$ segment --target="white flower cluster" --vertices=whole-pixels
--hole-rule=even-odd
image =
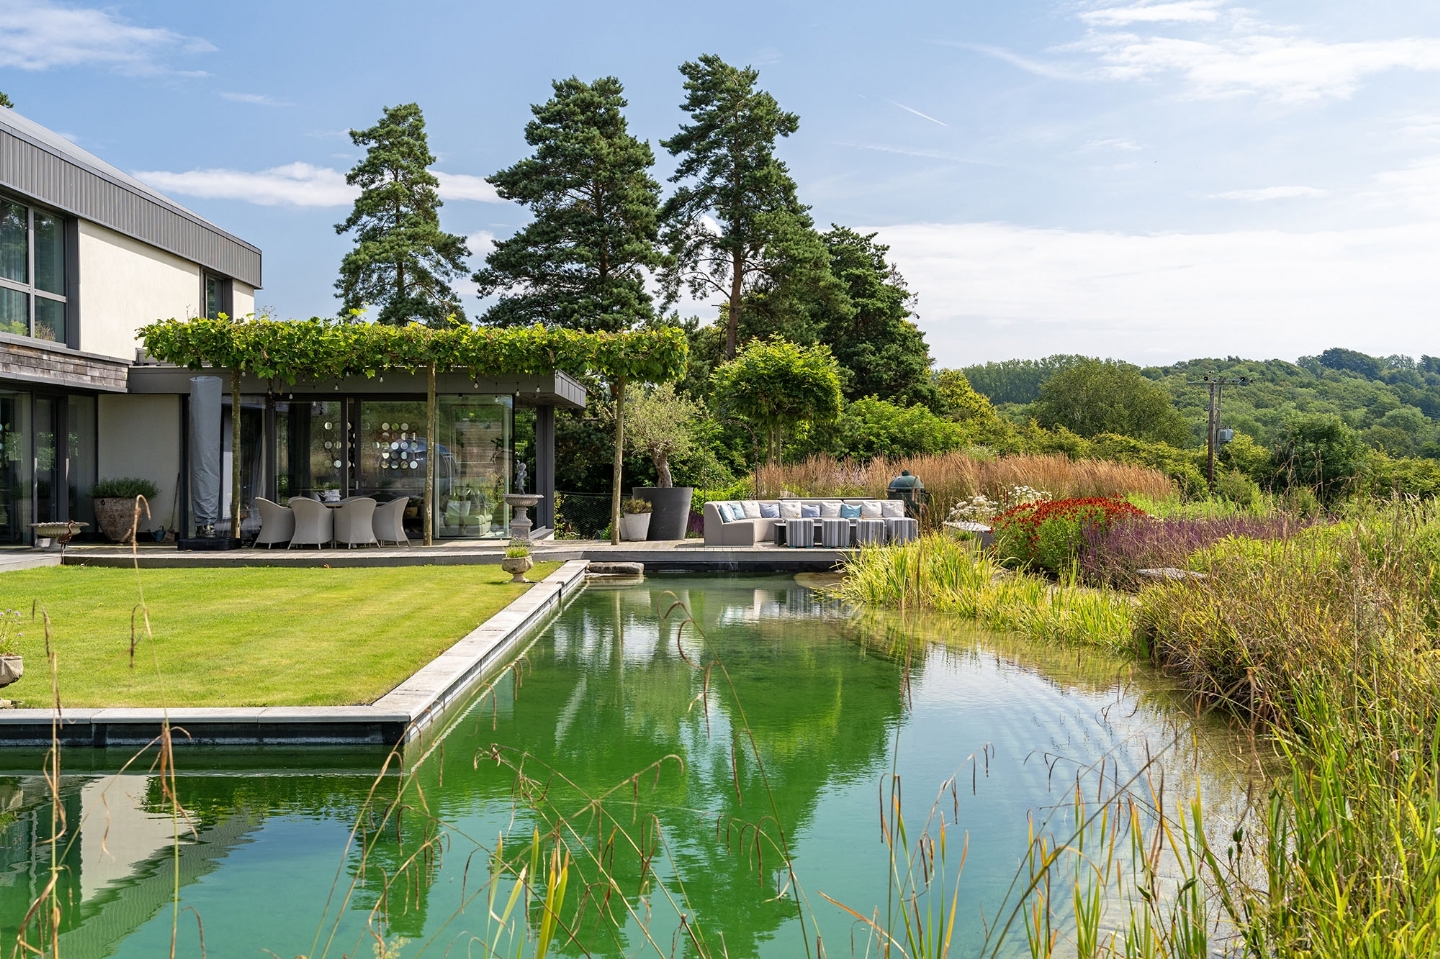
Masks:
[[[1036,489],[1025,485],[1016,485],[1004,490],[997,499],[993,499],[980,492],[969,499],[960,501],[952,507],[948,519],[953,522],[966,522],[987,523],[996,516],[1016,506],[1053,499],[1051,492]]]

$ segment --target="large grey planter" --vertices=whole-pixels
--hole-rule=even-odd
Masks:
[[[652,504],[653,510],[647,538],[652,541],[661,540],[683,540],[686,536],[694,488],[688,487],[633,487],[632,497],[646,500]]]

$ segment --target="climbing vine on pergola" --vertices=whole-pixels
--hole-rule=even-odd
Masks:
[[[474,378],[542,374],[557,370],[574,376],[596,375],[607,384],[621,413],[628,383],[656,383],[677,379],[685,370],[689,347],[683,330],[671,327],[619,332],[590,332],[542,327],[478,328],[463,326],[437,329],[418,325],[398,327],[321,320],[233,319],[223,316],[217,319],[159,320],[139,330],[148,354],[158,360],[193,369],[222,369],[230,371],[233,408],[238,408],[242,374],[293,384],[301,380],[328,380],[351,376],[373,377],[392,370],[428,374],[427,437],[435,436],[435,377],[437,372],[464,371]],[[617,415],[612,508],[612,543],[618,541],[624,415]],[[432,540],[433,458],[427,457],[424,515],[426,544]],[[239,531],[239,496],[232,497],[232,530]],[[239,490],[239,456],[235,456],[233,488]],[[235,449],[239,449],[239,417],[233,417]]]

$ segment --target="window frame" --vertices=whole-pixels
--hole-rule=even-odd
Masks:
[[[200,315],[213,320],[218,317],[211,314],[209,308],[209,294],[208,285],[211,280],[216,282],[218,303],[216,313],[223,313],[232,318],[234,317],[233,304],[233,284],[231,279],[213,271],[202,269],[200,273]]]
[[[19,335],[45,343],[68,347],[71,337],[71,326],[74,321],[74,311],[69,293],[71,286],[71,272],[74,268],[69,239],[71,219],[62,213],[43,206],[39,206],[27,199],[0,191],[0,199],[22,207],[26,212],[26,261],[27,283],[0,276],[0,287],[27,295],[27,310],[26,333],[8,335]],[[35,215],[37,210],[58,220],[62,231],[62,286],[68,291],[64,294],[58,294],[38,288],[36,281],[36,264]],[[46,339],[35,335],[37,298],[62,304],[65,329],[65,339]]]

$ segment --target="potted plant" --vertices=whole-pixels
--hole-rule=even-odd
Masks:
[[[512,583],[529,583],[524,574],[533,566],[533,560],[528,546],[521,544],[511,544],[507,548],[501,564],[503,570],[512,574]]]
[[[107,538],[118,543],[129,543],[135,524],[135,497],[144,496],[148,502],[158,496],[158,486],[153,482],[144,478],[124,477],[100,481],[91,489],[91,496],[98,525]]]
[[[620,531],[622,541],[646,541],[652,518],[652,503],[639,497],[622,500],[621,505]]]
[[[649,521],[647,538],[657,540],[680,540],[685,538],[694,488],[674,486],[669,463],[671,458],[688,455],[695,446],[691,427],[703,411],[698,403],[676,392],[672,384],[664,384],[642,394],[630,403],[625,414],[625,441],[630,450],[647,454],[655,465],[657,478],[655,487],[636,487],[631,490],[634,497],[647,500],[653,505],[653,517]]]
[[[12,609],[0,614],[0,687],[6,687],[19,680],[23,675],[23,660],[20,653],[19,640],[22,634],[17,630],[21,620],[20,611]]]

